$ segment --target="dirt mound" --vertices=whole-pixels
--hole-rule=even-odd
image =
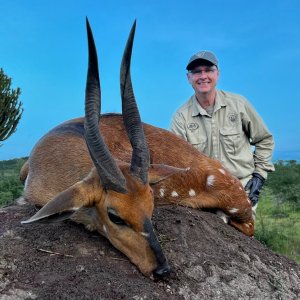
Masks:
[[[269,250],[257,241],[247,237],[225,224],[215,215],[210,213],[177,206],[164,206],[156,209],[153,218],[153,223],[165,254],[173,270],[170,278],[162,281],[154,281],[145,277],[119,252],[104,238],[96,233],[88,232],[81,226],[69,221],[59,223],[23,225],[19,222],[34,214],[36,208],[20,200],[0,211],[0,299],[142,299],[300,299],[300,265]]]

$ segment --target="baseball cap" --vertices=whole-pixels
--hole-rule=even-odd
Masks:
[[[205,50],[204,50],[197,53],[192,56],[191,57],[186,68],[187,70],[191,70],[202,60],[206,61],[218,67],[218,61],[216,57],[212,52]]]

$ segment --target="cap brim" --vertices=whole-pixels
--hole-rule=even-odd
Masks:
[[[197,66],[201,65],[206,66],[215,66],[213,65],[218,66],[216,65],[212,62],[208,60],[204,59],[196,59],[194,60],[187,65],[186,70],[188,70],[188,71],[193,69]]]

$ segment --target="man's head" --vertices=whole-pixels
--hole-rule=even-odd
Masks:
[[[212,52],[208,51],[200,51],[191,57],[186,68],[188,72],[187,76],[190,83],[195,91],[198,95],[214,91],[219,77],[218,61],[216,57]]]

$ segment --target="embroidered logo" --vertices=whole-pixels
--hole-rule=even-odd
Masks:
[[[231,124],[234,125],[236,122],[237,124],[238,118],[238,114],[236,113],[229,113],[228,115],[228,119]]]
[[[187,127],[190,131],[194,131],[199,128],[199,125],[196,123],[189,123],[187,126]]]

